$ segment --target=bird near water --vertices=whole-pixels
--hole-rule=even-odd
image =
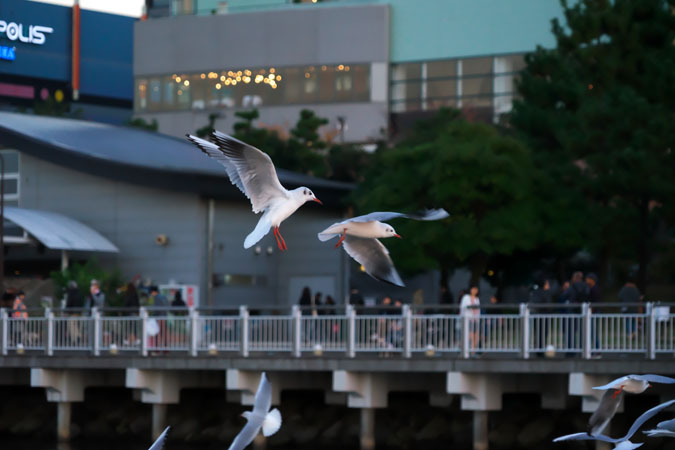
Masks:
[[[401,287],[405,286],[396,269],[387,249],[377,238],[402,237],[396,233],[392,226],[383,222],[397,218],[405,218],[424,221],[440,220],[450,216],[444,209],[433,209],[417,214],[408,214],[393,212],[375,212],[365,215],[352,218],[333,224],[318,234],[319,241],[326,241],[339,236],[335,249],[342,245],[347,254],[363,266],[366,272],[375,279]]]
[[[225,168],[231,183],[239,188],[251,202],[254,214],[263,213],[256,227],[246,238],[244,242],[244,248],[248,249],[261,240],[272,229],[281,252],[287,250],[287,245],[279,230],[280,224],[289,217],[301,206],[308,201],[321,202],[308,187],[301,187],[291,190],[285,189],[279,181],[274,164],[268,155],[256,148],[223,133],[214,130],[211,135],[213,143],[192,135],[187,135],[188,139],[207,155],[222,164]]]

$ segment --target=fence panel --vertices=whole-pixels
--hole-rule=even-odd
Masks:
[[[455,315],[412,315],[411,352],[431,351],[446,352],[459,352],[461,349],[461,321],[459,316]]]
[[[341,316],[328,315],[324,316],[301,316],[301,351],[333,351],[346,352],[347,327],[347,320],[346,316]]]
[[[121,316],[119,317],[101,317],[100,322],[100,349],[106,351],[115,348],[120,351],[139,351],[141,343],[141,318],[137,316]]]
[[[492,352],[521,352],[521,346],[520,342],[521,334],[521,320],[519,315],[505,315],[489,314],[487,315],[482,315],[478,318],[469,318],[469,324],[470,330],[469,335],[470,343],[469,348],[472,353],[477,351]]]
[[[386,316],[376,315],[358,315],[355,320],[355,351],[359,352],[401,352],[403,349],[403,317],[399,315],[390,315]]]
[[[575,353],[582,352],[582,315],[578,314],[530,314],[530,321],[529,352],[545,352],[550,345],[556,351]]]
[[[655,348],[656,352],[675,352],[675,314],[670,314],[669,312],[661,313],[657,310],[655,321]]]
[[[150,316],[148,319],[148,351],[188,351],[190,346],[189,331],[190,324],[189,317],[185,315],[167,315],[163,316]]]
[[[249,316],[249,351],[291,351],[293,346],[293,339],[292,318],[289,316]]]
[[[240,344],[240,323],[239,316],[200,316],[198,319],[198,333],[197,348],[201,351],[205,351],[214,349],[218,351],[238,351]]]
[[[45,350],[45,342],[46,318],[42,317],[20,318],[9,317],[7,321],[8,326],[7,337],[7,349],[12,350],[19,348],[27,350]]]
[[[53,317],[53,350],[84,351],[93,349],[93,319],[88,316],[70,316],[66,317]]]
[[[643,314],[605,314],[593,313],[591,320],[591,347],[593,352],[604,353],[635,353],[646,352],[647,348],[646,329],[648,317]]]

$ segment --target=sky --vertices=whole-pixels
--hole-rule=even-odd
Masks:
[[[80,7],[84,9],[123,15],[134,17],[140,17],[144,0],[80,0]],[[72,6],[74,2],[73,0],[30,0],[43,3],[47,3],[68,6]]]

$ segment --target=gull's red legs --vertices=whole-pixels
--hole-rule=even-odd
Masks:
[[[615,399],[622,391],[624,387],[622,384],[619,389],[612,395],[612,399]]]
[[[341,245],[344,240],[346,236],[346,233],[347,229],[345,228],[342,235],[340,237],[338,241],[335,246],[336,249]]]
[[[278,229],[278,227],[273,227],[273,232],[279,248],[282,252],[284,249],[280,241],[280,235]]]
[[[277,233],[281,241],[283,248],[282,250],[287,250],[287,246],[283,237],[280,232],[280,230],[278,226],[277,229]]]

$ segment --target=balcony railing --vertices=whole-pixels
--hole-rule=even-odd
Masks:
[[[641,305],[598,304],[560,305],[533,305],[525,304],[482,308],[481,315],[461,314],[456,306],[417,307],[405,305],[401,309],[340,307],[330,308],[250,309],[243,306],[237,310],[158,308],[86,310],[51,310],[29,311],[29,317],[21,317],[12,310],[0,309],[0,347],[2,355],[43,353],[51,355],[68,353],[164,355],[181,353],[193,356],[208,354],[294,356],[331,354],[352,358],[362,355],[409,358],[417,355],[470,358],[478,354],[502,354],[526,359],[537,354],[560,354],[587,359],[604,355],[641,355],[654,360],[659,353],[671,357],[675,351],[675,316],[665,304],[646,303]]]

